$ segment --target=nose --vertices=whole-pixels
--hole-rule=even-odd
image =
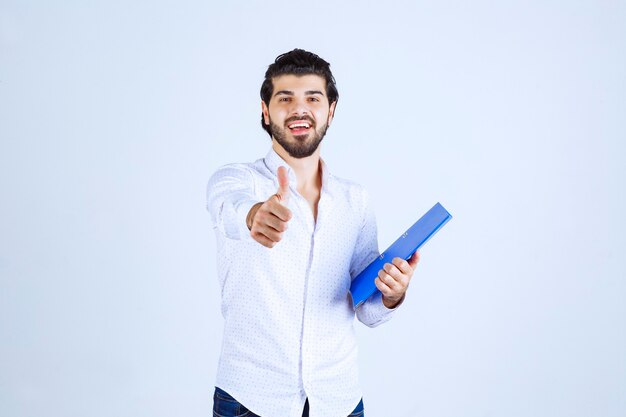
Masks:
[[[308,106],[306,100],[299,98],[295,98],[292,102],[292,106],[290,110],[291,115],[294,116],[300,116],[309,115],[310,111]]]

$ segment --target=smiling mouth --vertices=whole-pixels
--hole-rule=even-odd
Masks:
[[[288,124],[288,127],[293,134],[296,135],[306,135],[311,127],[311,123],[307,121],[303,121],[299,120]]]

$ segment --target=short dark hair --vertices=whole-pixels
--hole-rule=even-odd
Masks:
[[[337,102],[339,97],[335,80],[330,69],[330,64],[316,54],[300,49],[294,49],[292,51],[279,55],[266,71],[264,80],[261,87],[260,94],[261,98],[268,107],[273,91],[273,78],[282,75],[318,75],[325,79],[326,85],[326,94],[330,104]],[[264,123],[264,118],[262,113],[261,118],[261,124],[271,137],[271,130],[269,126]]]

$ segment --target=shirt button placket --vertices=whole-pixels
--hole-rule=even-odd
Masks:
[[[309,324],[309,320],[311,305],[309,301],[311,297],[310,285],[315,255],[315,248],[314,219],[307,201],[302,196],[298,195],[298,204],[299,208],[304,215],[307,232],[310,236],[309,255],[309,263],[307,267],[307,271],[304,284],[304,298],[302,330],[302,381],[305,392],[310,391],[310,380],[313,371],[312,366],[313,355],[310,348],[315,336],[310,334],[311,327]]]

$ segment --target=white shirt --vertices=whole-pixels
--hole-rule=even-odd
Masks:
[[[305,401],[308,396],[311,417],[345,417],[352,412],[362,397],[358,379],[357,346],[354,327],[355,312],[349,293],[350,281],[379,255],[375,220],[365,191],[360,185],[333,176],[322,161],[322,186],[316,222],[308,203],[297,191],[296,175],[272,148],[265,158],[252,163],[227,165],[217,170],[209,181],[207,189],[207,206],[217,238],[217,265],[222,294],[222,311],[225,321],[222,350],[218,368],[216,385],[230,394],[251,411],[263,417],[301,417]],[[267,248],[253,240],[246,225],[246,216],[254,203],[266,200],[278,191],[277,168],[282,165],[288,168],[290,191],[288,206],[293,214],[282,240],[273,248]],[[383,306],[381,293],[377,293],[355,310],[357,318],[366,325],[373,327],[388,320],[394,310]]]

